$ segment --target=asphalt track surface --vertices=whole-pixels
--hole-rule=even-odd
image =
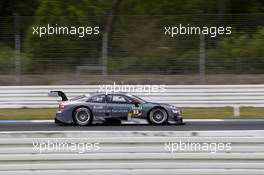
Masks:
[[[80,130],[85,131],[85,130],[90,131],[189,131],[212,130],[264,130],[264,120],[232,120],[230,121],[188,121],[183,125],[168,125],[156,126],[144,124],[132,124],[112,125],[98,124],[84,127],[74,126],[57,125],[52,122],[44,122],[46,121],[38,122],[0,122],[0,131],[76,131]]]

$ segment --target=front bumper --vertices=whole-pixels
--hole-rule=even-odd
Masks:
[[[182,112],[178,110],[170,110],[169,115],[168,123],[173,124],[183,124],[183,119]]]

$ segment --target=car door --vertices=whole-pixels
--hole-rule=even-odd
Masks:
[[[134,106],[133,100],[130,98],[124,95],[114,94],[108,94],[107,97],[107,108],[109,112],[110,110],[110,117],[119,118],[126,118],[128,117],[128,113],[132,110],[132,106]]]
[[[105,117],[107,112],[106,95],[102,94],[98,95],[95,95],[89,98],[87,102],[88,102],[90,107],[92,108],[92,110],[94,117]]]

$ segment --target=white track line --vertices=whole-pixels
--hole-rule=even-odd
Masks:
[[[61,131],[53,130],[55,131],[50,130],[52,131],[0,131],[0,134],[49,134],[60,133],[64,134],[69,133],[121,133],[119,132],[126,133],[195,133],[193,132],[200,133],[208,133],[206,132],[215,133],[230,133],[230,130],[205,130],[183,131],[139,131],[100,131],[91,131],[79,130],[75,130],[69,131],[71,130]],[[232,133],[259,133],[264,134],[264,130],[233,130]],[[184,135],[183,137],[185,137]]]

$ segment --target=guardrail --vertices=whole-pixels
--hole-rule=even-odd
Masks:
[[[179,174],[198,175],[220,175],[227,174],[260,175],[264,175],[264,131],[225,131],[205,131],[193,132],[189,131],[165,132],[144,132],[121,132],[117,131],[111,132],[76,131],[56,132],[30,132],[10,132],[0,133],[0,174],[11,175],[21,174],[34,175],[59,174],[64,175],[82,175],[86,174],[99,175],[113,175],[117,174],[128,175],[142,174],[165,175],[175,175]],[[214,143],[218,144],[223,143],[230,143],[232,149],[226,150],[219,150],[215,153],[205,150],[200,151],[190,150],[180,150],[172,152],[167,149],[168,143],[192,143],[209,144]],[[65,143],[75,144],[86,143],[98,143],[98,148],[84,153],[80,153],[74,149],[62,151],[54,148],[41,152],[33,146],[39,143],[49,143],[59,143],[65,146]]]
[[[169,103],[182,107],[234,107],[234,116],[239,116],[239,108],[244,106],[255,107],[264,107],[264,85],[166,85],[164,91],[165,92],[145,93],[134,93],[149,101]],[[48,92],[52,90],[63,90],[70,97],[76,96],[93,92],[100,90],[99,86],[95,85],[67,85],[65,86],[0,86],[0,108],[41,108],[56,107],[59,99],[52,97],[48,97]]]

